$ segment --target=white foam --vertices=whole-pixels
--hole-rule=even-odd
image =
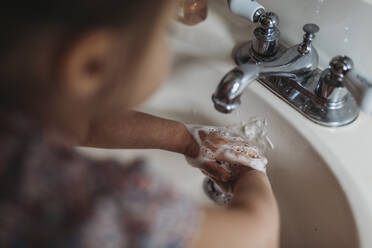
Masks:
[[[198,158],[187,158],[187,160],[192,166],[200,168],[205,162],[216,162],[218,157],[223,157],[227,160],[234,163],[229,164],[225,161],[219,161],[220,165],[228,170],[230,165],[237,164],[247,166],[259,171],[266,172],[266,166],[268,162],[264,156],[264,152],[274,147],[266,131],[267,121],[256,118],[251,119],[242,123],[225,127],[186,125],[189,131],[200,146],[200,152]],[[200,135],[203,131],[207,136],[212,134],[212,135],[223,138],[228,143],[224,144],[214,144],[208,139],[203,142]]]

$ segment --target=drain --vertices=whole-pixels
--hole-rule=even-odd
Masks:
[[[218,185],[215,184],[211,179],[206,177],[204,180],[203,184],[203,188],[206,195],[214,202],[218,205],[222,206],[226,206],[230,204],[232,200],[233,195],[232,194],[223,192]]]

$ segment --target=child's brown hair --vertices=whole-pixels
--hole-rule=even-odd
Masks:
[[[40,0],[24,2],[20,7],[18,2],[10,1],[1,7],[0,14],[0,29],[2,33],[0,40],[0,105],[1,109],[23,108],[25,104],[29,104],[40,95],[48,93],[44,91],[45,83],[52,84],[53,78],[43,78],[43,71],[35,70],[35,64],[47,71],[53,67],[53,63],[57,63],[65,48],[81,35],[93,29],[100,28],[116,28],[125,29],[131,27],[136,28],[138,38],[134,45],[140,48],[146,45],[146,36],[150,35],[151,29],[169,0],[62,0]],[[135,49],[139,51],[144,49]]]

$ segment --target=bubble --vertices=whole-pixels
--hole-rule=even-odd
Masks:
[[[200,154],[198,158],[194,159],[187,158],[187,160],[192,166],[201,168],[202,163],[209,161],[216,161],[216,157],[222,154],[230,160],[236,161],[235,164],[242,164],[264,172],[267,161],[262,155],[266,150],[274,148],[273,147],[272,143],[266,132],[267,121],[256,118],[253,118],[247,121],[237,124],[224,127],[215,127],[211,126],[207,127],[203,126],[188,125],[187,128],[200,146]],[[204,145],[199,134],[202,131],[208,135],[212,134],[216,136],[220,136],[229,143],[223,145],[215,144],[209,141],[208,146],[216,147],[216,151],[213,151]],[[220,161],[221,166],[226,167],[231,165],[225,161]],[[233,145],[230,143],[236,143],[240,142],[243,144]]]

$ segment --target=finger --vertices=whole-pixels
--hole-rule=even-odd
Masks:
[[[211,133],[210,135],[209,133],[208,140],[209,142],[218,146],[224,145],[225,144],[229,142],[224,138],[215,134]]]
[[[198,130],[198,134],[201,140],[204,140],[206,138],[207,134],[204,130],[200,130],[199,132]]]
[[[219,149],[218,148],[226,144],[228,142],[223,139],[223,138],[211,136],[208,136],[207,138],[203,140],[203,145],[207,148],[213,152],[215,152]]]
[[[237,143],[232,143],[231,150],[235,151],[236,152],[240,153],[253,158],[259,157],[260,154],[257,148],[255,147],[253,147],[246,143],[239,142]]]
[[[213,175],[214,178],[221,181],[226,182],[230,180],[231,178],[231,173],[227,170],[220,164],[216,163],[218,162],[211,161],[203,164],[203,170],[204,170],[209,174]]]
[[[209,173],[205,170],[204,169],[200,169],[203,174],[208,177],[214,180],[218,180],[218,178],[217,178],[213,175]]]
[[[203,169],[200,169],[203,174],[208,177],[212,179],[217,184],[222,188],[223,188],[225,192],[229,192],[232,191],[232,189],[229,191],[227,190],[233,187],[232,186],[231,184],[235,182],[243,173],[244,172],[249,170],[253,170],[252,168],[245,166],[237,165],[233,165],[235,166],[230,166],[231,169],[230,176],[229,180],[221,180],[220,178],[216,178],[216,176]]]
[[[236,164],[246,166],[252,166],[252,163],[256,163],[259,162],[263,164],[267,164],[267,160],[265,157],[258,155],[258,154],[253,157],[243,152],[230,149],[227,149],[218,154],[216,159],[220,161],[226,162],[232,165]]]
[[[213,152],[216,152],[219,147],[227,143],[228,143],[224,138],[218,135],[213,132],[207,133],[206,132],[201,130],[198,134],[203,143],[204,146],[209,149]]]

